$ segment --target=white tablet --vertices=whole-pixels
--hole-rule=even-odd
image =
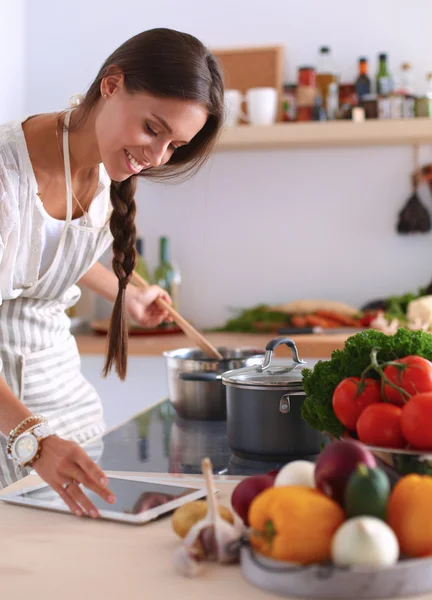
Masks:
[[[86,494],[98,509],[101,518],[111,520],[134,524],[144,524],[171,512],[179,506],[192,501],[206,497],[206,491],[204,487],[192,484],[176,483],[158,479],[127,476],[109,476],[108,488],[118,497],[116,503],[112,505],[107,503],[95,493],[84,488]],[[36,486],[28,487],[1,496],[0,500],[4,502],[26,506],[68,513],[72,514],[69,508],[55,491],[45,483]]]

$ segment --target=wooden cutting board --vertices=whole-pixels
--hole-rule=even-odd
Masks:
[[[282,121],[282,97],[284,73],[284,48],[281,44],[274,46],[260,46],[219,49],[213,49],[212,51],[222,65],[225,77],[225,89],[239,89],[244,95],[248,88],[259,87],[272,87],[278,90],[279,99],[277,120]]]
[[[131,336],[142,336],[159,335],[178,334],[182,332],[181,328],[174,323],[167,324],[163,327],[151,328],[145,328],[129,323],[128,330],[128,334]],[[94,333],[101,335],[107,335],[108,331],[109,331],[110,319],[103,319],[105,320],[91,321],[90,326]]]

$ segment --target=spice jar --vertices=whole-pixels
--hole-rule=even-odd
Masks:
[[[339,100],[341,119],[351,119],[352,108],[358,105],[358,98],[356,93],[354,84],[342,84],[342,82],[339,86]]]
[[[364,109],[366,119],[378,119],[378,111],[377,96],[374,94],[368,94],[364,95],[359,105]]]
[[[297,120],[299,121],[312,120],[312,111],[315,101],[317,91],[316,84],[316,72],[314,68],[306,66],[298,68],[298,81],[296,97],[297,103]]]
[[[297,106],[296,96],[297,86],[294,84],[285,84],[284,86],[282,98],[282,120],[286,122],[291,122],[296,120],[296,104]]]

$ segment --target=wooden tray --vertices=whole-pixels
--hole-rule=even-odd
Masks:
[[[278,595],[313,598],[346,599],[396,598],[422,594],[432,591],[432,558],[400,560],[394,567],[340,567],[332,565],[318,565],[300,566],[269,559],[253,551],[247,544],[241,548],[241,568],[244,578],[260,588]]]
[[[222,66],[225,77],[225,89],[239,89],[244,95],[248,88],[257,87],[272,87],[278,90],[279,99],[278,106],[277,121],[282,121],[282,105],[284,54],[284,48],[281,44],[276,46],[266,46],[217,49],[212,50],[213,54],[217,57]]]
[[[178,334],[182,332],[181,328],[174,323],[169,323],[162,327],[152,328],[150,329],[130,324],[128,332],[130,336],[146,336],[163,335]],[[104,320],[90,322],[90,326],[94,333],[98,335],[107,335],[110,321],[108,318]]]

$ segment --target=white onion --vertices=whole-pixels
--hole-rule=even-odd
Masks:
[[[384,521],[374,517],[359,516],[348,520],[340,526],[333,537],[331,550],[333,562],[340,565],[387,566],[395,565],[399,556],[399,545],[395,533]]]
[[[311,488],[315,488],[315,480],[314,476],[315,470],[315,465],[313,462],[302,460],[298,460],[287,464],[281,469],[275,479],[274,484],[275,487],[291,486],[292,485],[306,486]]]

